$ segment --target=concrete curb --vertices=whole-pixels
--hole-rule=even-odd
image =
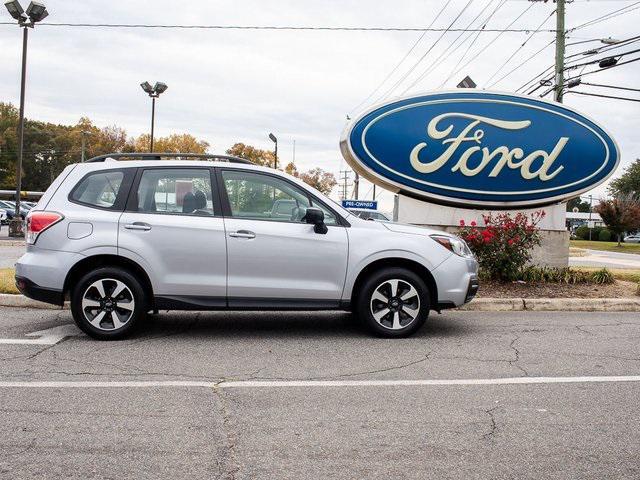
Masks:
[[[517,298],[477,298],[457,310],[463,311],[613,311],[640,312],[640,297],[636,298]]]
[[[19,294],[0,294],[0,306],[3,307],[28,308],[42,309],[59,310],[63,309],[61,307],[46,303],[33,300]],[[64,308],[65,309],[69,309],[68,302],[66,302]]]
[[[456,310],[465,311],[583,311],[615,311],[640,312],[640,297],[634,298],[540,298],[533,299],[515,298],[478,298]],[[12,294],[0,294],[0,306],[22,308],[50,309],[57,310],[70,308],[67,301],[63,308],[30,299],[22,295]]]

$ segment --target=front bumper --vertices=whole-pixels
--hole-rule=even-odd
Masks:
[[[64,305],[64,299],[63,292],[59,290],[42,287],[36,284],[32,281],[24,277],[16,276],[15,279],[16,286],[21,293],[27,297],[35,300],[60,306]]]
[[[432,273],[436,282],[438,293],[438,305],[439,309],[458,307],[472,300],[478,290],[479,285],[478,270],[478,264],[475,258],[468,258],[455,255],[451,255],[439,266]]]

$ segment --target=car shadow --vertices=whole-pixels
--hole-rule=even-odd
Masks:
[[[135,336],[139,338],[146,337],[179,335],[183,337],[200,337],[233,338],[267,337],[285,338],[334,337],[373,338],[372,334],[350,312],[302,312],[280,311],[258,312],[253,311],[185,312],[163,311],[156,315],[151,315]],[[470,327],[460,322],[452,315],[440,315],[433,313],[422,328],[410,338],[437,337],[445,337],[465,334]]]

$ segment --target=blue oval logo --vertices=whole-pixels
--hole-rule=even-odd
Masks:
[[[475,206],[504,208],[550,204],[571,198],[600,184],[612,174],[620,161],[616,142],[597,124],[564,105],[518,95],[470,91],[437,93],[395,100],[373,108],[351,121],[342,135],[341,148],[343,155],[352,168],[373,182],[391,189],[439,203],[471,207]]]

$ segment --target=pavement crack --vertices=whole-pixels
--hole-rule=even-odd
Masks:
[[[587,330],[583,327],[579,325],[576,325],[575,328],[576,329],[582,333],[590,335],[594,335],[593,332]]]
[[[492,439],[497,432],[498,428],[495,416],[493,412],[500,407],[496,406],[492,408],[484,411],[484,413],[488,415],[490,420],[490,432],[483,434],[483,439],[488,440]]]
[[[527,370],[517,363],[520,361],[520,353],[519,349],[515,346],[516,342],[521,338],[516,335],[509,345],[510,348],[514,351],[515,357],[514,359],[508,361],[509,365],[518,369],[522,372],[524,376],[529,376]]]
[[[221,468],[220,474],[217,478],[225,478],[234,480],[239,470],[239,465],[237,459],[236,451],[238,436],[237,431],[234,427],[234,423],[229,410],[226,399],[222,390],[218,385],[223,381],[219,381],[213,388],[214,395],[218,398],[220,405],[220,413],[222,417],[222,428],[226,439],[224,468]]]
[[[318,376],[296,377],[284,377],[262,376],[250,376],[248,380],[304,380],[308,381],[323,380],[331,380],[371,374],[382,373],[392,371],[399,370],[425,362],[430,359],[431,352],[428,352],[423,358],[417,359],[403,364],[377,369],[334,375]]]

